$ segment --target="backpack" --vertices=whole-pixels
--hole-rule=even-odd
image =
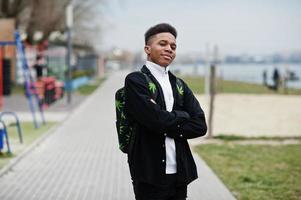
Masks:
[[[124,86],[116,91],[115,96],[116,119],[116,126],[118,137],[119,145],[119,149],[124,153],[128,153],[131,137],[132,137],[135,130],[134,126],[133,125],[129,120],[126,115],[125,110],[125,91]],[[156,100],[158,94],[156,86],[154,83],[146,73],[140,72],[144,74],[147,84],[149,90],[151,94],[152,99]],[[184,92],[183,88],[183,84],[181,80],[177,78],[176,80],[177,94],[176,98],[180,105],[182,106],[184,102],[183,103]]]

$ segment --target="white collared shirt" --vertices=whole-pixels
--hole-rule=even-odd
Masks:
[[[159,83],[162,89],[164,97],[167,112],[168,111],[172,111],[173,106],[174,102],[172,87],[171,86],[168,73],[169,67],[163,67],[152,62],[148,61],[146,61],[146,66],[150,71],[153,76],[154,76]],[[167,137],[165,138],[166,158],[166,174],[172,174],[177,173],[176,153],[175,140],[171,138]],[[165,162],[165,159],[161,161]]]

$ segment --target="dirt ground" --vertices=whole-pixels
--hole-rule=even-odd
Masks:
[[[238,94],[218,94],[215,99],[214,116],[213,121],[214,125],[213,130],[214,135],[236,135],[252,137],[263,136],[275,136],[280,137],[301,136],[301,96],[287,95],[260,95]],[[209,98],[204,95],[198,95],[197,97],[206,114],[207,119],[208,121]]]

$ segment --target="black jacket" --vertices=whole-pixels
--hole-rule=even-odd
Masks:
[[[155,99],[156,105],[151,99],[151,95],[148,88],[145,76],[139,72],[130,73],[125,80],[125,101],[126,113],[128,117],[134,124],[136,129],[135,133],[131,139],[131,143],[130,150],[128,154],[128,159],[131,175],[133,180],[140,181],[156,185],[164,185],[164,180],[166,164],[165,139],[166,136],[174,138],[176,147],[177,175],[178,185],[188,184],[197,178],[197,173],[196,166],[191,153],[187,140],[190,139],[206,135],[207,128],[204,113],[192,92],[183,81],[184,98],[184,102],[182,106],[177,101],[176,77],[169,71],[169,77],[173,92],[174,99],[174,103],[172,112],[166,111],[165,103],[162,89],[157,81],[147,68],[146,66],[143,66],[141,71],[149,76],[155,84],[158,90],[157,100]]]

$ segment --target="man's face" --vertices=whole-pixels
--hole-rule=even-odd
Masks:
[[[176,56],[176,40],[174,36],[170,33],[166,32],[162,33],[160,33],[155,35],[150,38],[144,49],[146,54],[147,54],[148,60],[161,66],[166,67],[173,61]]]

